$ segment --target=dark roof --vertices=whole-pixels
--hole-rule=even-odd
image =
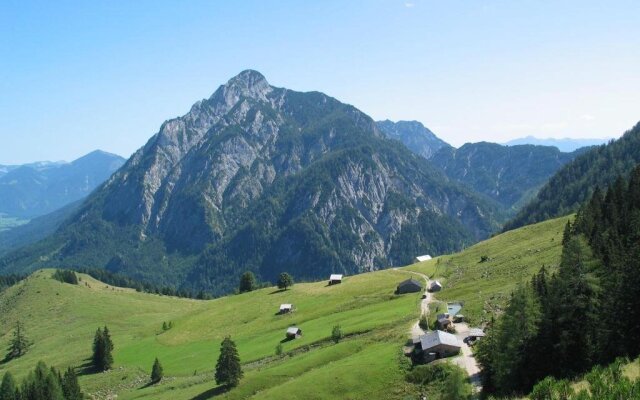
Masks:
[[[420,286],[418,287],[422,287],[420,282],[418,280],[411,278],[412,279],[408,279],[400,283],[398,286],[402,286],[410,284]]]

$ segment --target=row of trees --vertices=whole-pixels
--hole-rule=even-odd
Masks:
[[[69,368],[63,375],[54,368],[48,368],[43,362],[39,362],[33,371],[18,385],[10,372],[5,373],[0,384],[0,400],[81,400],[83,396],[77,377],[73,369]]]
[[[265,284],[259,284],[255,276],[252,271],[247,271],[241,275],[238,291],[241,293],[249,292],[265,286]],[[290,287],[293,286],[294,282],[293,278],[288,272],[284,272],[279,275],[277,282],[278,288],[285,290]]]
[[[640,342],[636,339],[640,327],[640,168],[635,168],[628,183],[619,178],[604,194],[596,189],[591,199],[578,213],[574,225],[568,223],[564,232],[562,258],[557,272],[550,274],[545,267],[529,283],[521,285],[513,293],[503,316],[493,326],[478,347],[477,356],[483,367],[485,391],[503,394],[526,393],[543,377],[571,378],[589,370],[593,365],[609,363],[619,356],[635,357],[640,354]]]

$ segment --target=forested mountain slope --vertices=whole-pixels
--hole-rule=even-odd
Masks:
[[[627,176],[640,161],[640,122],[620,138],[608,144],[593,148],[581,155],[558,171],[542,188],[534,199],[519,212],[516,217],[505,225],[505,230],[511,229],[576,211],[578,207],[588,199],[597,187],[602,189],[613,183],[618,176]]]

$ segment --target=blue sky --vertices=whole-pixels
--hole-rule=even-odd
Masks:
[[[226,1],[24,1],[4,0],[0,9],[0,165],[40,160],[70,160],[97,148],[127,156],[144,144],[164,120],[186,113],[193,102],[209,96],[218,86],[247,67],[261,71],[271,84],[298,90],[319,90],[351,104],[377,119],[417,119],[453,145],[482,140],[501,142],[530,134],[540,137],[617,137],[640,120],[640,1],[461,1]]]

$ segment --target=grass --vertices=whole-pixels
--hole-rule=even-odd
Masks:
[[[246,398],[259,391],[269,398],[277,398],[281,385],[301,393],[308,389],[309,380],[317,381],[315,398],[358,398],[377,390],[406,392],[398,355],[412,321],[417,317],[419,294],[393,296],[396,285],[407,277],[407,272],[389,270],[347,277],[341,285],[327,286],[325,282],[297,284],[287,291],[270,288],[209,301],[201,301],[138,293],[132,290],[111,287],[82,274],[80,285],[63,284],[51,278],[52,270],[40,270],[25,281],[0,293],[0,348],[7,348],[15,321],[19,319],[24,322],[28,338],[34,343],[25,356],[0,365],[0,375],[8,370],[21,378],[40,360],[63,369],[69,366],[80,367],[87,364],[94,332],[99,326],[108,325],[115,344],[115,367],[110,373],[81,375],[80,382],[84,390],[100,399],[115,393],[120,398],[186,398],[219,394],[229,398]],[[218,393],[212,376],[220,342],[225,335],[232,335],[247,373],[240,387],[226,393]],[[144,387],[155,356],[162,362],[167,379],[157,386]],[[286,355],[283,359],[274,356],[276,346],[283,340],[286,327],[297,325],[304,331],[301,339],[281,342]],[[340,324],[347,337],[336,346],[330,340],[332,326]],[[284,315],[275,315],[281,303],[294,303],[295,312]],[[340,378],[345,381],[336,388],[333,371],[344,370]],[[362,374],[370,374],[375,383],[360,381]],[[162,325],[164,321],[173,323],[173,329],[162,331]]]
[[[405,267],[408,270],[420,272],[440,281],[445,288],[435,295],[440,300],[448,302],[459,301],[464,304],[461,312],[471,323],[478,324],[489,320],[492,315],[501,311],[513,290],[518,283],[528,280],[545,265],[553,271],[559,263],[562,248],[561,243],[565,224],[571,217],[562,217],[508,232],[479,243],[459,253],[443,256]],[[483,256],[489,257],[487,261],[481,262]]]
[[[61,369],[72,366],[82,372],[90,357],[93,335],[99,326],[109,325],[115,345],[115,368],[107,373],[83,373],[80,378],[83,390],[98,400],[116,395],[121,399],[204,399],[215,397],[230,399],[258,398],[263,399],[297,398],[318,399],[415,398],[418,389],[403,379],[410,362],[401,353],[411,326],[419,316],[419,293],[397,296],[393,294],[397,284],[409,276],[409,270],[425,273],[442,281],[444,289],[436,294],[442,312],[446,309],[446,301],[464,301],[462,313],[475,322],[486,320],[490,313],[499,311],[515,285],[528,278],[544,264],[554,267],[559,262],[562,232],[567,218],[561,218],[500,235],[455,254],[394,270],[387,270],[347,277],[340,285],[328,286],[326,282],[300,283],[285,291],[269,288],[208,301],[185,299],[147,294],[109,286],[83,274],[79,285],[63,284],[51,278],[52,270],[42,270],[0,294],[0,349],[7,348],[15,321],[21,320],[33,344],[25,356],[0,365],[0,375],[9,370],[20,379],[40,360]],[[226,391],[214,383],[213,374],[220,341],[229,334],[237,344],[245,375],[239,387]],[[159,385],[147,386],[151,366],[157,356],[164,367],[165,378]],[[285,329],[293,325],[302,328],[303,338],[283,342]],[[331,342],[331,332],[334,325],[340,325],[346,337],[338,344]],[[281,303],[294,303],[295,312],[283,315],[276,315]],[[275,357],[275,348],[281,342],[285,355]],[[174,327],[163,332],[162,323],[170,321]],[[481,256],[487,256],[490,260],[480,263]]]

